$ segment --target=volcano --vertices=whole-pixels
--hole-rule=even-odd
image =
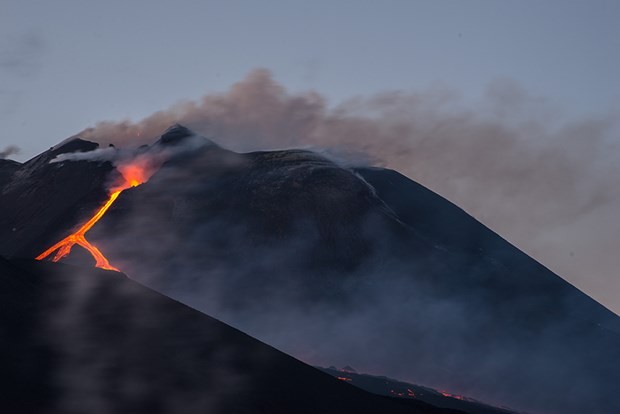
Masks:
[[[349,364],[363,370],[534,413],[617,413],[620,409],[615,393],[620,383],[620,318],[500,237],[453,204],[397,172],[390,169],[346,166],[315,152],[303,150],[261,151],[241,154],[229,151],[177,124],[141,153],[163,148],[166,158],[146,184],[124,191],[87,236],[117,267],[139,282],[221,320],[312,365]],[[60,154],[92,151],[98,145],[75,138],[20,165],[10,165],[9,172],[0,177],[0,255],[33,259],[80,227],[106,202],[112,177],[119,175],[112,162],[95,158],[49,163]],[[64,261],[93,267],[91,257],[76,248]]]

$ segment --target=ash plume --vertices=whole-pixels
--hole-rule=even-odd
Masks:
[[[0,159],[5,159],[20,152],[20,148],[14,145],[9,145],[0,151]]]
[[[337,155],[346,165],[371,164],[394,168],[451,200],[583,289],[609,284],[608,296],[599,289],[597,297],[617,311],[620,307],[616,293],[620,287],[616,272],[614,245],[620,242],[619,228],[605,224],[613,222],[620,205],[620,192],[614,178],[620,174],[617,112],[576,120],[565,117],[560,110],[508,80],[498,80],[491,83],[481,103],[466,106],[456,91],[433,89],[418,93],[389,92],[366,98],[356,98],[331,107],[324,97],[315,92],[293,93],[275,81],[268,70],[255,70],[224,93],[206,95],[199,100],[182,102],[137,121],[101,122],[79,134],[82,138],[124,146],[136,146],[149,142],[172,123],[179,122],[230,149],[238,151],[299,147],[325,150]],[[593,273],[597,273],[597,283],[592,282],[579,275]],[[572,246],[559,245],[557,240],[571,240]]]

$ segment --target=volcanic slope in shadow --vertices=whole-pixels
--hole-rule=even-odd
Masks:
[[[396,172],[377,168],[345,168],[319,154],[300,150],[268,151],[239,154],[209,144],[169,160],[145,185],[125,191],[88,236],[114,264],[139,281],[230,324],[313,365],[350,364],[366,372],[373,372],[497,404],[540,413],[620,413],[620,401],[614,396],[620,383],[620,332],[618,317],[510,244],[446,200]],[[52,233],[65,234],[78,222],[68,219],[46,226],[45,238],[24,237],[20,254],[33,256],[57,240]],[[175,125],[154,145],[179,146],[193,133]],[[37,183],[32,181],[33,191],[26,199],[43,208],[46,198],[37,196]],[[112,168],[105,163],[85,163],[91,168]],[[89,210],[76,201],[72,211]],[[61,171],[38,167],[53,176]],[[77,167],[78,163],[64,162],[62,168]],[[23,200],[9,199],[17,209]],[[11,232],[2,242],[11,246]],[[78,254],[67,260],[83,261]]]
[[[140,285],[119,273],[57,264],[19,260],[8,261],[0,257],[0,355],[3,371],[0,382],[0,408],[3,412],[178,413],[413,413],[445,414],[461,412],[436,408],[421,402],[409,403],[371,394],[339,381],[216,320]]]
[[[91,235],[117,264],[147,285],[189,304],[314,365],[350,364],[368,372],[375,372],[500,405],[541,413],[617,413],[620,407],[614,395],[620,380],[620,331],[618,317],[444,199],[392,170],[373,168],[346,169],[319,154],[300,150],[268,151],[238,154],[210,145],[204,149],[170,160],[145,185],[127,191],[96,227]],[[172,128],[177,139],[192,133],[180,127]]]
[[[41,246],[49,246],[68,235],[71,229],[77,224],[84,222],[107,198],[106,183],[117,175],[111,163],[96,163],[83,161],[67,163],[49,163],[60,154],[91,151],[98,148],[98,144],[78,139],[74,139],[58,145],[21,164],[8,160],[0,160],[0,255],[7,256],[35,257],[42,252]]]
[[[341,380],[375,394],[408,399],[414,399],[426,402],[438,407],[451,408],[467,412],[475,412],[478,414],[518,414],[517,412],[506,408],[501,408],[489,406],[479,401],[474,400],[464,396],[454,395],[444,391],[439,391],[422,386],[403,382],[383,376],[376,376],[368,374],[361,374],[356,372],[349,367],[338,369],[332,366],[328,368],[316,367],[321,370]]]

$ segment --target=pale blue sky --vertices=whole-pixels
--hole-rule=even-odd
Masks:
[[[21,146],[23,159],[102,119],[139,118],[182,99],[195,98],[212,91],[223,91],[255,67],[271,68],[277,80],[293,90],[316,89],[335,103],[347,98],[387,90],[416,91],[438,84],[454,88],[468,98],[480,97],[489,82],[497,78],[512,78],[533,94],[549,99],[571,113],[599,113],[620,109],[620,1],[278,1],[57,1],[0,0],[0,148],[12,143]]]

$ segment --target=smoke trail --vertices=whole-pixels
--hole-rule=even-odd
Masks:
[[[20,149],[20,148],[14,145],[10,145],[1,150],[0,151],[0,159],[5,159],[11,156],[19,153]]]
[[[612,224],[620,205],[620,192],[614,178],[620,174],[620,152],[617,144],[619,116],[615,113],[579,120],[565,119],[559,110],[507,80],[492,81],[481,104],[466,107],[453,90],[434,90],[418,93],[390,92],[367,98],[355,98],[331,108],[318,92],[291,93],[275,81],[267,70],[255,70],[224,93],[206,95],[198,101],[182,102],[138,121],[101,122],[79,134],[82,138],[125,146],[136,146],[149,142],[172,123],[179,122],[202,134],[213,138],[224,147],[239,151],[297,147],[327,148],[341,156],[346,155],[349,163],[368,162],[396,169],[452,200],[501,234],[616,310],[620,310],[620,302],[613,293],[620,289],[620,281],[615,277],[618,264],[612,247],[620,242],[620,229]],[[580,275],[597,274],[596,283]],[[576,254],[579,261],[570,259]]]
[[[71,161],[111,162],[120,171],[131,166],[140,168],[149,177],[166,161],[189,152],[205,147],[216,145],[204,137],[202,137],[177,125],[172,127],[182,131],[179,132],[179,140],[171,143],[158,142],[151,146],[139,148],[117,148],[111,145],[105,148],[98,148],[93,151],[65,153],[60,154],[50,161],[50,163],[59,163]]]

